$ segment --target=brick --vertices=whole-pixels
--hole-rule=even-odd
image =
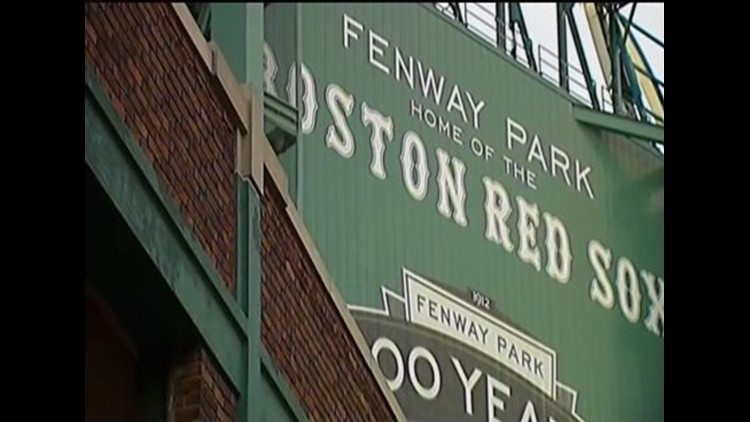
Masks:
[[[236,409],[233,393],[229,390],[227,381],[218,374],[214,363],[204,349],[196,346],[190,354],[174,362],[170,372],[170,391],[173,391],[173,398],[170,404],[170,411],[176,415],[176,420],[197,420],[201,418],[213,421],[220,412],[219,403],[223,403],[226,410],[225,414],[219,420],[231,422],[235,418],[228,416],[234,414]],[[194,373],[194,377],[188,378],[183,377],[187,373]]]
[[[125,5],[120,7],[122,8],[118,11],[120,16],[124,18],[124,19],[128,26],[134,27],[138,25],[137,16],[141,15],[132,9],[132,5]]]
[[[95,71],[116,112],[124,121],[146,152],[168,197],[177,204],[182,218],[232,292],[236,287],[234,164],[235,130],[229,112],[217,91],[217,85],[208,74],[169,5],[161,3],[137,5],[86,5],[86,61]],[[262,200],[262,338],[274,360],[314,420],[392,420],[384,399],[362,359],[350,360],[359,353],[304,250],[284,211],[281,196],[269,182]],[[207,354],[199,349],[196,353],[185,357],[171,374],[172,391],[184,395],[176,399],[175,420],[231,420],[236,413],[236,397]],[[354,381],[340,382],[337,371],[346,371]],[[288,312],[289,303],[299,307],[299,312]]]
[[[192,406],[188,408],[181,408],[175,411],[175,422],[184,422],[193,421],[197,420],[200,414],[200,408],[197,406]]]
[[[391,420],[392,416],[386,402],[344,324],[304,249],[283,208],[284,203],[274,185],[268,182],[262,202],[262,231],[261,248],[263,321],[261,335],[274,361],[299,396],[302,405],[313,420]],[[350,374],[350,378],[342,381],[339,377],[340,372]],[[287,312],[289,306],[295,307],[296,312]],[[350,360],[348,356],[361,356],[356,360]]]
[[[177,408],[189,408],[195,406],[195,404],[199,402],[200,396],[200,391],[198,387],[193,390],[191,390],[185,393],[179,392],[179,397],[177,403]]]
[[[93,27],[91,23],[87,20],[85,23],[86,43],[90,43],[95,45],[97,43],[97,39],[96,32]]]
[[[219,145],[206,149],[206,143],[218,142],[219,138],[231,138],[235,129],[228,123],[227,113],[213,87],[196,82],[206,76],[196,72],[200,58],[190,49],[186,34],[176,26],[177,20],[169,4],[149,4],[145,5],[113,5],[86,8],[86,61],[99,71],[98,78],[111,100],[116,113],[120,115],[152,159],[156,173],[174,202],[182,205],[195,201],[195,186],[201,184],[209,191],[232,191],[232,163],[219,167],[219,173],[190,171],[203,163],[218,160],[219,156],[232,157],[234,145]],[[181,213],[192,212],[198,214],[182,216],[196,230],[208,231],[203,222],[218,218],[223,220],[214,228],[225,232],[212,244],[202,243],[227,286],[235,285],[233,270],[236,253],[226,253],[234,250],[235,217],[232,213],[222,214],[208,207],[192,207],[180,206]],[[210,106],[201,108],[197,107],[193,95]],[[235,210],[234,197],[229,197],[228,208]],[[205,156],[188,158],[190,153],[201,154]],[[205,243],[209,236],[195,236]],[[106,35],[106,44],[101,35],[102,27]],[[191,151],[187,151],[183,144],[191,145]],[[174,81],[174,75],[185,80]],[[187,86],[197,87],[188,91]],[[111,31],[119,27],[122,31]]]

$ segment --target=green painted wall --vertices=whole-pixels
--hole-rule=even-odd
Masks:
[[[298,47],[297,14],[297,3],[278,3],[266,6],[264,17],[266,22],[272,23],[264,27],[265,34],[264,53],[264,88],[266,93],[272,95],[286,104],[295,106],[297,93],[294,89],[290,90],[289,80],[292,70],[296,75],[296,68]],[[288,176],[290,195],[293,201],[299,206],[297,193],[298,185],[298,174],[304,167],[299,165],[299,152],[301,148],[296,143],[284,151],[277,151],[280,162]],[[267,134],[272,142],[274,136],[286,136],[280,133],[269,131],[274,128],[266,124]],[[276,49],[271,48],[267,40],[273,40],[274,44],[284,47]]]
[[[499,314],[556,352],[558,380],[577,391],[577,414],[589,421],[663,420],[664,355],[663,322],[657,323],[656,334],[645,326],[652,302],[642,269],[663,279],[663,162],[651,151],[623,137],[603,134],[575,123],[570,98],[437,15],[422,4],[301,5],[301,58],[313,77],[314,87],[307,85],[315,104],[314,126],[303,132],[304,153],[297,151],[305,171],[297,193],[305,205],[302,216],[344,298],[350,305],[382,309],[381,286],[401,295],[404,267],[464,295],[474,289],[493,300],[491,315]],[[466,228],[438,212],[438,147],[464,164]],[[484,176],[500,183],[508,194],[512,211],[508,219],[512,252],[486,239],[487,223]],[[276,57],[279,68],[274,80],[278,91],[286,87],[294,19],[292,12],[271,14],[273,4],[266,9],[266,40]],[[427,190],[424,199],[414,199],[405,187],[401,158],[405,132],[414,131],[424,144],[427,160]],[[325,141],[330,130],[342,137],[335,125],[325,94],[333,83],[353,97],[352,112],[345,120],[353,136],[354,153],[346,159]],[[545,212],[555,216],[566,227],[572,258],[569,275],[562,283],[548,275]],[[364,102],[393,122],[393,140],[384,144],[385,180],[375,177],[370,167],[372,161],[371,128],[362,123]],[[519,259],[519,197],[538,207],[539,228],[535,230],[541,270]],[[589,241],[598,241],[611,251],[612,261],[606,275],[614,303],[610,310],[591,298],[596,274],[589,256]],[[411,101],[461,130],[461,146],[410,113]],[[622,278],[623,293],[638,291],[641,300],[632,307],[634,323],[624,317],[617,282],[618,266],[629,274],[627,263],[619,258],[627,258],[636,279]],[[418,64],[445,79],[440,103],[423,94]],[[534,189],[507,172],[505,157],[535,173]],[[414,89],[403,74],[396,80],[395,48],[407,62],[414,57]],[[515,141],[508,147],[507,124],[508,117],[524,126],[528,138],[524,146]],[[586,168],[594,199],[576,185],[576,160],[582,172]],[[552,155],[559,162],[568,156],[570,186],[557,168],[552,175]],[[489,160],[472,152],[473,137],[494,150]],[[344,13],[363,26],[350,22],[349,48],[344,47]],[[454,83],[468,118],[463,120],[457,99],[448,107]],[[485,101],[475,128],[470,102]],[[387,73],[367,59],[371,55],[391,73]],[[542,154],[547,170],[529,153]],[[542,150],[531,148],[536,134]],[[302,105],[302,122],[311,107]],[[630,307],[632,296],[624,294],[624,304]],[[371,52],[369,30],[376,34]],[[366,332],[371,343],[378,330]]]
[[[262,49],[262,37],[264,32],[263,8],[261,3],[215,3],[210,5],[212,18],[211,31],[211,38],[218,44],[236,79],[240,83],[249,83],[255,86],[260,84],[262,73],[262,55],[258,54]]]

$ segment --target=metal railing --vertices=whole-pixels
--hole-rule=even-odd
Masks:
[[[466,28],[496,49],[500,49],[525,67],[531,69],[530,63],[523,45],[521,34],[517,27],[512,29],[497,20],[496,12],[488,9],[480,3],[459,3],[459,7],[463,15]],[[537,44],[535,62],[537,73],[546,81],[558,87],[564,87],[560,80],[559,63],[559,56],[541,44]],[[566,69],[568,93],[577,100],[589,107],[593,107],[589,94],[584,71],[569,61],[565,63]],[[593,80],[588,82],[594,89],[595,95],[603,111],[614,113],[614,108],[609,88]],[[436,9],[454,19],[456,18],[448,3],[435,3]],[[651,123],[664,122],[647,109],[641,109]],[[663,91],[664,81],[654,80]],[[644,70],[636,67],[637,71],[645,74]]]
[[[513,30],[507,27],[503,22],[499,22],[495,12],[487,9],[480,3],[460,3],[459,8],[463,14],[464,24],[466,28],[496,49],[500,49],[527,68],[533,71],[522,42],[522,37],[517,27]],[[559,56],[541,44],[537,44],[537,54],[535,60],[537,72],[542,79],[555,86],[560,87],[565,86],[560,82]],[[566,68],[567,92],[574,98],[589,107],[593,107],[589,93],[584,72],[569,62],[563,62]],[[592,80],[588,82],[592,87],[603,112],[616,114],[610,90],[606,85],[601,85]],[[664,125],[664,120],[644,107],[633,111],[650,123]],[[436,9],[450,17],[457,20],[447,3],[435,3]],[[639,66],[634,66],[638,72],[646,75],[654,81],[663,95],[664,83],[651,75]],[[654,148],[663,156],[664,152],[663,145],[653,143]]]
[[[463,14],[465,22],[464,26],[470,31],[481,38],[495,48],[501,49],[527,68],[533,69],[526,54],[519,29],[516,27],[512,29],[497,20],[495,11],[489,10],[480,3],[460,3],[459,6]],[[537,43],[537,55],[534,59],[538,74],[544,79],[558,87],[562,85],[559,80],[558,56],[543,45]],[[568,62],[566,64],[569,93],[583,103],[589,106],[593,106],[589,97],[585,78],[582,70]],[[455,19],[453,12],[447,3],[434,3],[437,10]],[[606,91],[597,89],[596,93],[602,93]],[[592,85],[597,87],[596,81],[591,81]],[[599,100],[601,104],[605,100],[603,96]]]
[[[547,48],[538,43],[537,48],[538,68],[540,76],[544,79],[560,87],[564,86],[560,79],[559,56]],[[568,89],[568,93],[588,106],[593,107],[589,94],[584,71],[567,61],[564,64],[566,68],[565,72]],[[594,87],[597,98],[599,104],[603,104],[608,101],[606,94],[606,87],[600,86],[593,80],[589,83]]]

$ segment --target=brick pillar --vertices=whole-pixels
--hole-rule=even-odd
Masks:
[[[214,362],[202,347],[198,346],[173,363],[169,372],[167,403],[170,422],[216,421],[221,422],[232,422],[236,420],[236,396],[230,387],[230,383],[217,372]]]

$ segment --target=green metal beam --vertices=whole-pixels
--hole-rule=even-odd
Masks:
[[[260,197],[253,184],[243,180],[241,186],[245,193],[247,208],[247,248],[243,254],[247,261],[249,288],[248,297],[249,315],[247,328],[249,337],[248,350],[248,376],[249,384],[247,393],[242,401],[246,407],[244,411],[247,418],[239,421],[259,421],[260,407],[251,399],[260,395],[262,346],[261,331],[262,319],[261,296],[261,202]]]
[[[497,48],[505,54],[506,52],[505,48],[506,44],[506,30],[507,25],[505,15],[505,2],[496,2],[496,28]]]
[[[625,95],[621,97],[623,105],[628,112],[627,114],[635,116],[634,111],[637,110],[637,117],[641,120],[647,120],[644,112],[646,109],[643,104],[641,91],[636,72],[631,59],[625,47],[625,38],[627,34],[620,34],[620,28],[616,25],[614,29],[614,35],[611,42],[618,43],[617,49],[619,50],[620,68],[622,75],[621,83],[624,83],[623,89],[627,89],[629,95],[626,99]]]
[[[630,33],[630,29],[632,25],[633,21],[634,14],[636,9],[637,3],[634,2],[625,28],[625,32],[621,42],[621,48],[624,48],[627,41]],[[619,14],[615,14],[618,15],[619,17]]]
[[[248,200],[248,192],[244,182],[241,177],[235,175],[236,220],[236,240],[235,245],[237,253],[236,265],[237,283],[236,298],[239,303],[241,308],[245,315],[249,314],[249,284],[250,284],[247,259],[243,259],[249,248],[248,245],[249,240],[248,235],[249,231]]]
[[[283,375],[276,367],[272,359],[264,346],[261,349],[261,358],[264,371],[269,377],[277,391],[283,398],[289,409],[298,421],[307,421],[308,419],[305,412],[293,393],[286,381]]]
[[[664,48],[664,43],[649,32],[645,29],[634,22],[632,22],[632,27],[637,30],[642,34],[662,48]],[[622,14],[618,13],[619,16],[621,20],[626,19]]]
[[[297,111],[290,105],[269,93],[265,93],[264,96],[265,117],[267,118],[286,132],[292,134],[296,137],[297,133]]]
[[[237,226],[238,247],[237,251],[238,263],[238,274],[242,275],[242,289],[238,296],[248,316],[245,328],[249,338],[245,351],[245,388],[238,403],[238,420],[242,422],[260,420],[260,408],[253,398],[259,397],[261,387],[260,372],[260,324],[261,313],[259,296],[260,292],[260,236],[259,203],[258,194],[250,183],[237,176],[238,219],[242,220]],[[264,12],[264,3],[215,3],[211,5],[213,12],[213,36],[221,48],[238,83],[248,84],[258,98],[262,97],[263,77]],[[285,112],[279,111],[280,107],[270,107],[271,115]],[[262,120],[253,124],[263,124]]]
[[[246,328],[248,335],[248,340],[246,352],[247,372],[247,389],[240,399],[239,422],[256,421],[261,418],[261,406],[252,400],[260,396],[262,387],[261,372],[261,319],[262,315],[261,302],[261,281],[260,258],[261,251],[260,214],[260,198],[252,183],[244,180],[240,183],[247,210],[248,225],[242,235],[248,239],[240,259],[247,260],[248,278],[248,316]],[[248,83],[258,99],[263,96],[263,46],[265,38],[264,33],[264,7],[262,3],[239,3],[245,18],[244,37],[241,41],[245,62],[245,73],[235,74],[240,83]],[[263,125],[263,120],[250,122],[254,125]]]
[[[622,49],[618,40],[618,30],[617,19],[615,19],[615,9],[613,5],[606,6],[609,27],[609,36],[608,40],[610,45],[611,63],[612,87],[614,111],[615,114],[624,114],[624,102],[622,96],[622,67],[621,63],[622,55]]]
[[[262,51],[264,40],[264,22],[263,18],[264,8],[262,3],[224,3],[211,3],[212,25],[212,37],[221,48],[223,54],[230,66],[232,72],[239,84],[249,83],[256,90],[256,94],[260,95],[262,86],[263,56]]]
[[[652,69],[648,60],[646,60],[646,56],[643,51],[636,37],[632,37],[632,41],[638,53],[643,59],[644,64],[647,69],[643,69],[638,66],[634,66],[636,70],[648,76],[651,80],[653,82],[659,85],[663,88],[665,84],[657,78],[654,73]],[[664,97],[660,89],[657,88],[656,90],[659,100],[663,108],[664,102]],[[618,17],[622,23],[624,18],[622,15],[618,14]],[[638,29],[638,27],[634,22],[632,24],[634,28]],[[663,43],[660,43],[661,47],[664,48]]]
[[[568,67],[567,46],[567,38],[565,10],[564,11],[565,6],[562,2],[556,5],[557,17],[558,65],[559,79],[560,87],[569,93]]]
[[[573,105],[573,110],[574,118],[581,123],[608,131],[632,137],[637,139],[664,144],[664,130],[663,126],[657,126],[641,122],[628,118],[602,112],[595,111],[585,106]]]
[[[245,3],[215,3],[210,5],[212,16],[212,30],[211,37],[221,48],[222,53],[230,67],[239,84],[244,83],[246,75],[250,72],[246,58],[247,18],[245,11]]]
[[[240,75],[235,74],[238,81],[249,83],[251,88],[256,90],[255,94],[260,98],[263,93],[263,46],[265,41],[264,20],[264,8],[262,3],[239,3],[245,6],[246,24],[246,48],[245,52],[246,56],[246,75]]]
[[[296,161],[294,182],[295,204],[300,215],[304,215],[303,207],[304,171],[304,144],[302,140],[303,135],[302,130],[302,119],[298,117],[295,138],[297,147],[295,157]],[[295,104],[297,107],[297,117],[304,108],[303,104],[302,73],[301,65],[304,63],[303,56],[303,51],[305,51],[303,44],[302,29],[302,4],[298,1],[295,6],[296,40],[295,44],[297,48],[295,60],[297,67],[296,73],[297,83],[297,87],[295,90],[297,97]]]
[[[663,88],[665,83],[659,79],[651,72],[635,64],[633,64],[634,69],[638,72],[646,76],[653,82]],[[639,54],[643,57],[645,57],[642,52],[642,50],[638,49]],[[633,44],[638,48],[637,42]],[[644,63],[648,66],[648,61]],[[660,89],[656,91],[660,94]]]
[[[528,33],[520,3],[516,2],[511,2],[509,5],[509,16],[512,30],[514,23],[518,25],[521,33],[522,41],[529,67],[537,74],[538,70],[535,58],[533,52],[533,48],[531,39]]]
[[[248,185],[239,175],[235,175],[236,194],[237,204],[236,245],[237,273],[238,277],[237,284],[237,296],[243,310],[248,317],[246,321],[246,330],[249,334],[248,339],[243,348],[243,363],[244,370],[243,387],[240,391],[240,398],[238,408],[238,421],[243,422],[254,420],[249,415],[251,410],[248,409],[248,397],[252,388],[253,377],[258,375],[253,373],[252,350],[252,313],[254,309],[253,298],[253,281],[250,274],[249,261],[251,238],[250,234],[252,222],[250,215],[249,198],[251,193]]]
[[[464,26],[466,26],[466,21],[460,9],[459,3],[455,2],[449,2],[448,4],[452,11],[455,19],[459,22]]]
[[[161,188],[155,172],[143,152],[119,117],[88,67],[85,68],[85,159],[98,181],[112,201],[185,310],[223,371],[236,390],[242,391],[243,367],[242,347],[247,340],[246,328],[247,319],[216,271],[205,252],[193,239],[180,214]]]
[[[592,77],[581,39],[572,10],[572,3],[566,3],[564,7],[564,11],[567,16],[572,36],[578,57],[586,80],[586,84],[593,107],[597,110],[601,110],[594,85],[594,81]]]

